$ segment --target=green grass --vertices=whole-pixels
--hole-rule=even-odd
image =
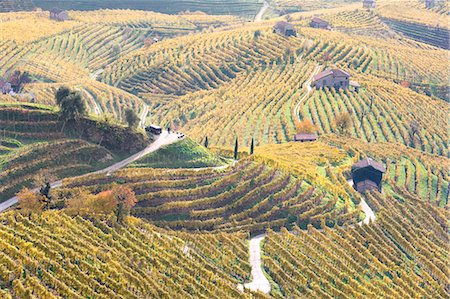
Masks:
[[[164,147],[159,150],[144,157],[131,165],[131,167],[140,167],[163,168],[194,168],[215,167],[225,165],[224,159],[212,153],[202,146],[188,138],[178,142]]]

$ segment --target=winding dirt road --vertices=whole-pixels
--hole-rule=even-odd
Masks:
[[[321,65],[317,65],[309,78],[305,83],[304,85],[307,91],[305,95],[301,98],[297,104],[294,109],[294,114],[298,120],[299,121],[301,121],[300,116],[300,107],[303,102],[308,98],[312,91],[311,82],[312,84],[313,78],[314,76],[319,73],[320,69],[321,69]]]
[[[261,21],[268,8],[270,7],[270,5],[268,1],[264,1],[264,3],[260,10],[255,17],[254,21],[257,22]]]
[[[176,142],[180,140],[177,134],[173,133],[168,134],[165,130],[154,142],[141,151],[131,156],[126,159],[112,165],[104,169],[90,173],[80,176],[81,177],[89,175],[98,174],[104,174],[108,175],[138,160],[144,156],[151,153],[156,151],[162,147]],[[16,196],[9,199],[4,202],[0,203],[0,212],[2,212],[16,204],[17,204],[18,200]],[[62,186],[62,180],[51,183],[51,188],[57,188]],[[37,192],[39,190],[34,188],[33,192]]]
[[[244,284],[244,287],[249,289],[253,291],[260,291],[266,294],[270,292],[271,288],[270,283],[262,271],[261,254],[261,243],[267,235],[263,234],[251,238],[250,243],[250,264],[252,268],[251,274],[252,276],[252,282]],[[369,224],[377,219],[374,212],[363,198],[360,205],[365,214],[364,220],[358,223],[360,226],[364,224]],[[243,290],[242,285],[238,285],[238,289]],[[347,182],[351,185],[353,185],[352,181]]]

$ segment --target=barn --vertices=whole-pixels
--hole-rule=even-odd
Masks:
[[[64,10],[56,8],[53,8],[50,12],[50,19],[61,22],[69,20],[68,12]]]
[[[330,24],[327,21],[317,17],[313,17],[311,20],[310,25],[310,27],[322,29],[325,29],[330,30],[331,28]]]
[[[273,33],[275,33],[286,36],[286,37],[293,36],[297,36],[297,33],[295,28],[292,24],[285,21],[279,21],[281,22],[277,22],[276,24],[273,28]]]
[[[386,171],[386,168],[380,163],[376,161],[371,158],[365,158],[356,163],[352,167],[352,174],[353,186],[358,192],[363,193],[370,190],[375,190],[382,191],[382,183],[383,175]]]
[[[316,87],[317,89],[325,87],[330,87],[348,89],[350,82],[350,74],[340,69],[327,69],[313,77],[312,85]]]

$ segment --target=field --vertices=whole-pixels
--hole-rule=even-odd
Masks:
[[[254,16],[262,3],[262,0],[234,0],[225,2],[216,0],[202,0],[198,1],[178,0],[168,2],[163,0],[139,0],[127,1],[110,0],[106,2],[98,0],[91,1],[87,0],[81,0],[76,2],[64,0],[58,2],[59,7],[68,10],[87,10],[110,9],[127,9],[131,7],[137,10],[144,10],[160,12],[168,14],[176,14],[185,11],[201,11],[209,14],[222,15],[240,15],[248,17]],[[54,0],[34,0],[35,6],[48,10],[54,7]]]

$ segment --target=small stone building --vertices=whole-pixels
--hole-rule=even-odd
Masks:
[[[317,134],[313,133],[299,133],[294,136],[294,141],[297,142],[313,142],[317,140],[318,138]]]
[[[337,89],[341,88],[346,89],[349,87],[350,81],[350,74],[340,69],[327,69],[313,77],[313,81],[312,85],[316,87],[317,89],[325,87],[333,87]]]
[[[50,12],[50,19],[61,22],[69,20],[68,12],[64,10],[56,8],[53,8]]]
[[[384,166],[378,162],[370,158],[366,158],[361,160],[353,165],[351,170],[352,174],[353,185],[354,189],[361,193],[371,190],[378,190],[380,193],[382,190],[382,183],[383,175],[386,171]]]
[[[316,28],[330,30],[331,28],[330,24],[327,21],[317,17],[315,17],[311,19],[310,25],[311,27]]]
[[[292,24],[285,21],[279,21],[281,22],[277,22],[276,24],[273,28],[273,32],[279,34],[283,35],[287,37],[292,36],[297,36],[297,33],[295,28]]]
[[[374,9],[376,8],[376,4],[375,0],[363,0],[363,8],[370,9]]]

